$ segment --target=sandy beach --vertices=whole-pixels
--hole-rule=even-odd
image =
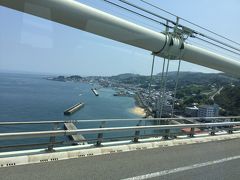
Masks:
[[[145,110],[142,108],[137,106],[135,107],[130,109],[130,112],[137,115],[144,117],[146,114]]]

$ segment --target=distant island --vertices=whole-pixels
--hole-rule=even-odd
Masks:
[[[73,81],[78,82],[82,80],[82,77],[77,75],[73,75],[71,76],[64,76],[50,77],[46,78],[49,80],[58,81],[66,82],[69,81]]]

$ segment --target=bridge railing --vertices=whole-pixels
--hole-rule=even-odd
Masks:
[[[82,123],[101,122],[108,122],[127,121],[162,121],[183,120],[195,120],[204,121],[221,120],[226,121],[239,119],[240,121],[240,116],[223,116],[219,117],[185,117],[167,118],[145,118],[127,119],[101,119],[77,120],[65,120],[47,121],[10,121],[0,122],[0,126],[7,125],[28,125],[47,124],[53,124],[57,123],[61,124],[66,123]]]
[[[54,146],[64,145],[68,145],[85,142],[93,142],[96,146],[100,146],[103,141],[116,141],[122,139],[130,139],[134,142],[138,142],[139,138],[154,137],[158,137],[162,136],[164,139],[168,139],[170,137],[177,137],[177,135],[181,135],[185,134],[190,136],[188,137],[194,137],[197,128],[203,132],[209,132],[210,135],[214,135],[218,131],[226,131],[229,133],[233,133],[234,130],[240,126],[240,116],[230,116],[228,117],[216,117],[198,118],[200,117],[192,118],[168,118],[134,119],[112,119],[88,120],[48,121],[15,122],[0,122],[0,127],[5,126],[14,126],[31,125],[36,126],[42,124],[48,125],[52,124],[54,128],[55,127],[65,123],[72,123],[76,124],[81,123],[93,123],[100,122],[100,127],[94,128],[89,128],[70,130],[66,130],[55,128],[51,130],[15,132],[0,133],[0,149],[18,149],[38,147],[48,147],[48,150],[53,150]],[[135,121],[138,123],[134,126],[122,127],[107,127],[104,125],[108,122],[118,122],[121,121]],[[199,120],[210,121],[210,123],[203,123],[199,122],[194,124],[176,124],[166,123],[170,125],[166,125],[158,124],[163,121],[167,121],[190,120],[194,120]],[[80,135],[96,135],[96,138],[91,138],[79,141],[68,141],[64,138],[74,135]],[[112,137],[104,137],[104,135],[111,133],[118,133],[122,134],[125,132],[130,132],[130,135],[126,136]],[[21,144],[17,144],[11,143],[7,145],[1,145],[1,141],[10,141],[12,140],[16,141],[18,140],[22,142]],[[50,138],[50,141],[41,143],[37,142],[38,138]],[[36,139],[34,142],[29,144],[24,142],[27,139]],[[142,125],[144,121],[151,121],[154,125]],[[154,131],[158,133],[148,133],[150,134],[141,133],[146,130]],[[59,141],[54,140],[58,137],[65,137]],[[185,132],[181,130],[188,129],[189,131]],[[216,122],[218,121],[224,121],[222,122]]]

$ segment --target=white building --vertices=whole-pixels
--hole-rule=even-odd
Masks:
[[[219,106],[216,104],[212,105],[203,105],[199,107],[198,114],[199,117],[215,117],[219,116]]]

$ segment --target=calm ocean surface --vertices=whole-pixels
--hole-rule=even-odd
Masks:
[[[117,97],[113,96],[114,90],[103,88],[99,90],[98,89],[100,96],[96,97],[92,92],[91,89],[94,85],[71,82],[66,82],[50,81],[43,78],[48,76],[34,75],[30,75],[12,74],[0,73],[0,121],[24,121],[47,120],[79,119],[90,119],[113,118],[135,118],[139,116],[130,113],[129,109],[134,107],[135,103],[133,98],[125,97]],[[85,107],[71,116],[64,116],[62,111],[79,102],[85,102]]]
[[[4,73],[0,73],[0,122],[7,121],[27,121],[50,120],[70,120],[107,119],[114,118],[112,119],[125,118],[141,118],[141,117],[131,113],[129,109],[135,107],[135,100],[130,97],[119,97],[113,96],[115,91],[109,88],[102,88],[98,90],[100,96],[96,96],[92,93],[91,89],[93,85],[81,83],[52,81],[44,79],[49,76],[37,75],[14,74]],[[0,132],[15,132],[41,130],[50,130],[54,127],[50,125],[24,125],[20,126],[0,126]],[[6,141],[0,142],[3,145],[21,144],[23,143],[44,142],[49,141],[49,138],[39,138],[36,140],[31,139],[22,141],[18,140]],[[84,102],[85,106],[71,116],[64,116],[63,111],[79,102]],[[108,122],[103,127],[126,126],[135,126],[139,121],[125,121],[121,122],[118,121],[114,122]],[[102,124],[99,122],[83,123],[76,124],[78,128],[97,128]],[[114,137],[134,135],[134,132],[126,132],[122,133],[110,133],[104,134],[105,138],[110,137]],[[97,134],[93,135],[84,135],[88,139],[96,139]],[[63,140],[61,136],[58,140]]]
[[[44,79],[49,76],[37,75],[14,74],[4,73],[0,73],[0,121],[25,121],[48,120],[65,120],[88,119],[98,119],[121,118],[139,118],[139,116],[131,113],[129,110],[135,106],[135,99],[128,97],[119,97],[113,96],[114,90],[107,88],[102,88],[98,90],[100,95],[98,97],[93,94],[91,90],[93,85],[81,83],[52,81]],[[29,126],[25,125],[23,126],[11,126],[7,127],[3,126],[0,127],[0,132],[8,132],[42,130],[49,130],[53,127],[41,125]],[[63,114],[64,110],[79,102],[84,102],[85,106],[74,114],[70,116],[64,116]],[[123,126],[136,125],[137,122],[110,122],[105,125],[105,127],[116,126]],[[77,124],[78,128],[84,128],[99,127],[100,123],[83,123]],[[119,134],[115,133],[116,134],[108,134],[104,137],[114,136]],[[87,137],[93,137],[92,135]]]

